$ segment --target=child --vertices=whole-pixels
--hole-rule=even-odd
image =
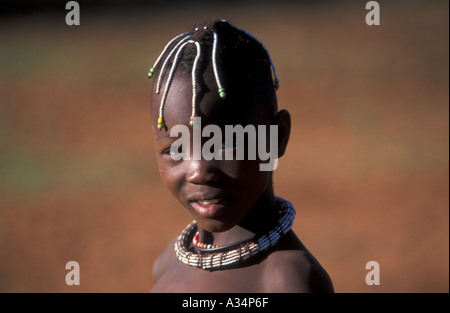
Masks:
[[[154,284],[153,292],[334,292],[331,280],[326,272],[300,241],[291,229],[295,213],[291,203],[274,195],[272,183],[272,171],[261,170],[261,157],[251,158],[249,151],[244,158],[196,158],[192,156],[195,127],[201,127],[204,133],[206,126],[216,125],[216,130],[226,130],[226,125],[259,126],[277,125],[278,134],[275,139],[278,157],[284,154],[290,134],[290,114],[285,110],[278,111],[275,91],[278,87],[278,80],[270,57],[264,46],[250,34],[234,27],[224,20],[206,20],[197,24],[193,30],[178,36],[168,43],[149,73],[149,77],[154,79],[151,109],[156,144],[157,162],[162,179],[174,196],[193,217],[194,221],[175,239],[157,259],[153,268]],[[217,149],[220,156],[230,152],[236,157],[239,146],[228,139]],[[188,142],[181,145],[174,145],[180,138],[180,132],[170,132],[180,125],[183,130],[194,130],[188,134]],[[244,147],[250,146],[252,139],[249,135]],[[201,137],[201,144],[205,147],[207,138]]]

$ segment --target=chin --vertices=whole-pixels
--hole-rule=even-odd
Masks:
[[[193,217],[196,221],[198,226],[205,230],[209,232],[215,233],[224,232],[234,227],[234,226],[238,224],[234,222],[229,222],[223,221],[216,219],[211,219],[199,218]]]

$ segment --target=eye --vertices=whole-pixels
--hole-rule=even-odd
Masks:
[[[184,153],[183,152],[182,146],[177,146],[179,147],[171,147],[170,150],[170,154],[171,156],[176,155]]]
[[[164,155],[170,155],[170,148],[171,147],[167,148],[161,151],[161,154]]]
[[[183,150],[183,146],[181,145],[173,145],[162,151],[162,154],[170,156],[173,160],[178,161],[183,158],[186,154],[186,151]]]

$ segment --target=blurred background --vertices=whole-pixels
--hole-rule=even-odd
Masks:
[[[149,109],[151,81],[147,79],[148,70],[168,41],[204,17],[222,17],[260,38],[271,53],[280,79],[279,106],[292,112],[293,126],[290,144],[275,173],[275,193],[290,200],[298,212],[293,229],[330,274],[337,292],[449,292],[449,1],[380,1],[381,26],[366,26],[366,1],[203,1],[105,1],[80,1],[80,26],[66,26],[66,1],[1,1],[0,10],[0,292],[148,292],[152,287],[151,268],[155,259],[173,237],[178,235],[192,219],[171,196],[161,182],[155,161]],[[65,264],[73,259],[80,264],[80,286],[67,286]],[[365,264],[376,260],[380,265],[380,286],[367,286]]]

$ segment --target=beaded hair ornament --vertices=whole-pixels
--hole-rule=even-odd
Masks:
[[[148,77],[151,78],[155,76],[158,65],[162,62],[158,77],[156,84],[156,93],[160,94],[163,76],[166,71],[167,64],[172,60],[172,64],[170,68],[167,80],[164,87],[159,110],[159,116],[157,122],[157,127],[160,131],[165,127],[164,116],[164,108],[169,88],[174,76],[178,61],[185,47],[190,44],[195,45],[197,53],[193,63],[191,75],[192,79],[192,111],[189,124],[193,127],[196,116],[197,75],[198,64],[202,51],[201,44],[197,41],[193,40],[193,36],[195,32],[199,31],[199,27],[195,27],[194,32],[187,32],[179,35],[172,39],[165,47],[153,66],[149,69]],[[223,99],[226,98],[226,91],[221,81],[217,64],[217,47],[219,43],[218,33],[213,28],[209,29],[213,36],[213,45],[211,58],[214,75],[218,90],[219,97]],[[272,69],[275,90],[279,88],[279,81],[277,77],[275,68],[269,53],[265,47],[256,37],[245,31],[241,30],[249,37],[259,43],[266,53]],[[163,56],[170,50],[163,62],[162,61]],[[207,25],[202,28],[208,30]],[[222,22],[226,22],[224,19]]]

